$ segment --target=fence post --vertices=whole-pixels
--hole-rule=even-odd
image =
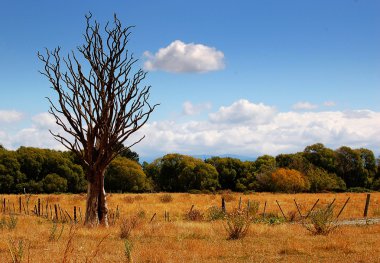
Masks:
[[[298,212],[302,219],[302,215],[298,205],[296,201],[296,199],[294,199],[294,202],[298,211]]]
[[[241,210],[241,206],[242,200],[241,195],[239,199],[238,209]]]
[[[371,194],[367,194],[367,196],[365,206],[364,213],[364,217],[367,217],[369,204],[370,202],[370,198]]]
[[[58,221],[58,213],[57,204],[54,204],[55,215],[55,219],[57,223]]]
[[[263,219],[265,219],[265,218],[266,214],[265,216],[266,211],[267,201],[265,201],[264,206],[263,215]]]
[[[276,199],[276,202],[285,220],[287,220],[287,219],[278,201]]]
[[[41,214],[41,209],[40,211],[41,207],[40,198],[38,198],[38,203],[37,212],[37,216],[40,216]]]
[[[338,219],[338,218],[343,211],[345,207],[350,199],[350,197],[348,197],[348,198],[343,206],[337,216],[336,219]]]
[[[21,215],[22,209],[22,204],[21,195],[19,198],[19,212]]]
[[[222,197],[222,212],[225,213],[226,212],[226,208],[225,201],[224,197]]]
[[[76,210],[76,206],[74,206],[74,210],[73,215],[74,219],[74,223],[77,223],[77,219]]]

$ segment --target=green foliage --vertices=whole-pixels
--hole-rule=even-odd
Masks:
[[[243,162],[239,159],[227,157],[222,158],[220,157],[213,157],[209,159],[206,159],[205,162],[212,165],[217,171],[219,178],[219,182],[222,189],[228,189],[234,191],[238,191],[242,192],[248,190],[252,190],[254,184],[255,178],[251,167],[249,162]]]
[[[211,206],[207,211],[207,219],[211,221],[218,220],[220,220],[225,219],[226,215],[222,210],[220,207],[215,206]]]
[[[54,174],[49,174],[41,181],[42,183],[43,188],[46,193],[62,193],[67,191],[67,180],[61,177],[57,174],[53,173]]]
[[[146,176],[141,166],[136,162],[127,158],[123,157],[118,157],[112,161],[106,171],[105,178],[105,187],[107,191],[118,192],[143,192],[150,191],[153,189],[151,180]]]
[[[159,190],[171,192],[185,192],[193,189],[214,191],[219,188],[218,177],[218,173],[212,165],[203,162],[202,160],[188,156],[177,154],[168,154],[156,160],[144,168],[148,176],[153,179]]]
[[[309,181],[310,185],[310,192],[314,192],[314,193],[318,192],[327,191],[342,191],[346,189],[346,187],[345,183],[342,178],[339,177],[335,174],[331,174],[321,168],[310,168],[306,173],[308,181]]]
[[[308,146],[307,146],[304,151],[304,155],[307,160],[312,164],[317,167],[321,168],[325,170],[329,173],[336,173],[337,169],[337,157],[335,153],[332,149],[326,148],[323,144],[319,143]]]
[[[344,180],[348,188],[355,187],[365,187],[369,181],[368,174],[365,169],[365,163],[361,156],[361,150],[355,150],[345,146],[343,146],[336,150],[337,160],[338,165],[337,168],[337,175],[344,179]]]
[[[130,149],[131,148],[127,148],[119,155],[122,157],[129,159],[138,163],[139,163],[139,155],[135,152]]]

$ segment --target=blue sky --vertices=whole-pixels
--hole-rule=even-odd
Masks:
[[[51,139],[47,131],[54,128],[54,124],[46,113],[48,106],[45,96],[52,96],[48,83],[38,72],[42,67],[36,56],[36,51],[61,46],[65,54],[83,42],[82,34],[85,27],[84,16],[89,10],[102,25],[116,13],[124,25],[134,25],[129,48],[140,61],[140,66],[150,71],[145,83],[153,86],[151,101],[162,103],[142,132],[148,137],[134,149],[143,156],[149,157],[171,152],[190,154],[236,154],[252,156],[300,151],[306,146],[320,141],[332,148],[347,145],[353,147],[367,147],[379,154],[380,142],[380,47],[380,1],[361,0],[351,1],[303,1],[133,1],[50,1],[2,1],[0,12],[0,143],[11,149],[24,145],[42,147],[59,148],[58,144]]]

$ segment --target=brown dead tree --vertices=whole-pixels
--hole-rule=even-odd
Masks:
[[[123,143],[146,123],[157,105],[149,105],[150,86],[142,86],[141,82],[147,74],[141,69],[133,73],[134,64],[138,61],[128,51],[127,47],[131,27],[123,28],[118,18],[114,16],[113,27],[109,28],[109,22],[102,31],[97,21],[92,22],[91,12],[86,18],[86,29],[84,35],[85,43],[77,48],[77,53],[72,52],[61,59],[59,47],[44,54],[38,53],[38,57],[44,64],[44,70],[39,73],[47,77],[57,95],[57,103],[49,98],[50,106],[50,112],[62,130],[64,135],[50,131],[54,138],[78,156],[85,170],[88,183],[85,224],[90,226],[103,225],[108,226],[106,195],[104,188],[104,176],[106,168],[113,159],[124,150],[140,142],[144,136],[134,141],[128,146],[124,148]]]

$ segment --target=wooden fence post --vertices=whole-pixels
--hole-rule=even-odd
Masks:
[[[364,217],[367,217],[368,213],[368,209],[370,201],[370,198],[371,194],[367,194],[365,206],[364,213]]]
[[[287,220],[287,219],[278,201],[276,199],[276,202],[285,220]]]
[[[265,219],[266,213],[265,215],[266,211],[267,201],[265,201],[264,206],[263,215],[263,219]]]
[[[74,206],[73,216],[74,218],[74,223],[77,223],[77,217],[76,210],[76,206]]]
[[[226,208],[225,201],[224,197],[222,197],[222,205],[221,209],[222,207],[222,212],[225,213],[226,212]]]
[[[338,218],[343,211],[345,207],[350,199],[350,197],[348,197],[348,198],[343,206],[337,216],[336,219],[338,219]]]
[[[298,205],[296,201],[296,199],[294,199],[294,202],[299,214],[301,217],[302,219],[302,215]]]
[[[41,207],[40,198],[38,198],[37,214],[37,216],[40,216],[41,214]]]

